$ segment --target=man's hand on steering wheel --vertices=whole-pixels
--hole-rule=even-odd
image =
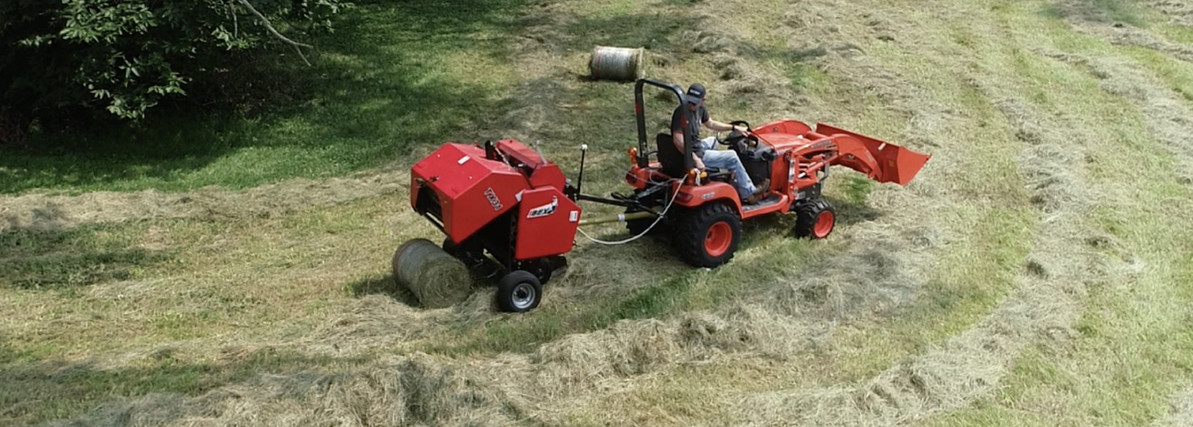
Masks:
[[[729,135],[725,139],[720,142],[724,145],[732,145],[753,133],[749,123],[741,120],[736,120],[729,123],[731,127]]]

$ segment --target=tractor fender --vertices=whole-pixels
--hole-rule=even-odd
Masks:
[[[719,181],[715,181],[697,186],[685,185],[676,197],[675,205],[687,208],[694,208],[709,203],[723,203],[727,204],[740,213],[742,208],[741,201],[736,189],[728,183]]]

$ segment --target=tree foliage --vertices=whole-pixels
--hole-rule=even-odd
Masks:
[[[197,77],[218,70],[236,69],[247,53],[286,46],[279,34],[302,35],[331,29],[331,19],[348,3],[338,0],[7,0],[0,2],[0,114],[0,122],[19,116],[30,119],[58,116],[69,111],[103,110],[119,118],[138,120],[163,99],[188,95],[188,85]],[[270,23],[280,32],[271,33]]]

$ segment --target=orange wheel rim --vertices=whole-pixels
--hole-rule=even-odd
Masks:
[[[732,242],[732,230],[728,223],[723,221],[713,224],[708,230],[705,241],[705,249],[709,256],[718,257],[727,252]]]
[[[817,217],[817,221],[813,228],[813,234],[818,238],[822,238],[828,236],[831,232],[834,226],[835,220],[834,214],[829,211],[824,211]]]

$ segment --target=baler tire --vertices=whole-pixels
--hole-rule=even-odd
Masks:
[[[506,275],[500,280],[495,298],[498,309],[503,312],[519,313],[528,311],[537,307],[541,301],[543,295],[541,281],[533,274],[523,270],[516,270]]]
[[[836,217],[835,210],[831,204],[825,200],[821,199],[815,201],[800,203],[795,209],[797,217],[796,225],[793,231],[796,237],[800,238],[821,239],[828,237],[835,227]]]
[[[685,211],[679,220],[678,247],[681,258],[693,266],[713,268],[729,262],[734,255],[740,240],[741,230],[741,219],[728,205],[719,203],[709,203],[691,210]]]

